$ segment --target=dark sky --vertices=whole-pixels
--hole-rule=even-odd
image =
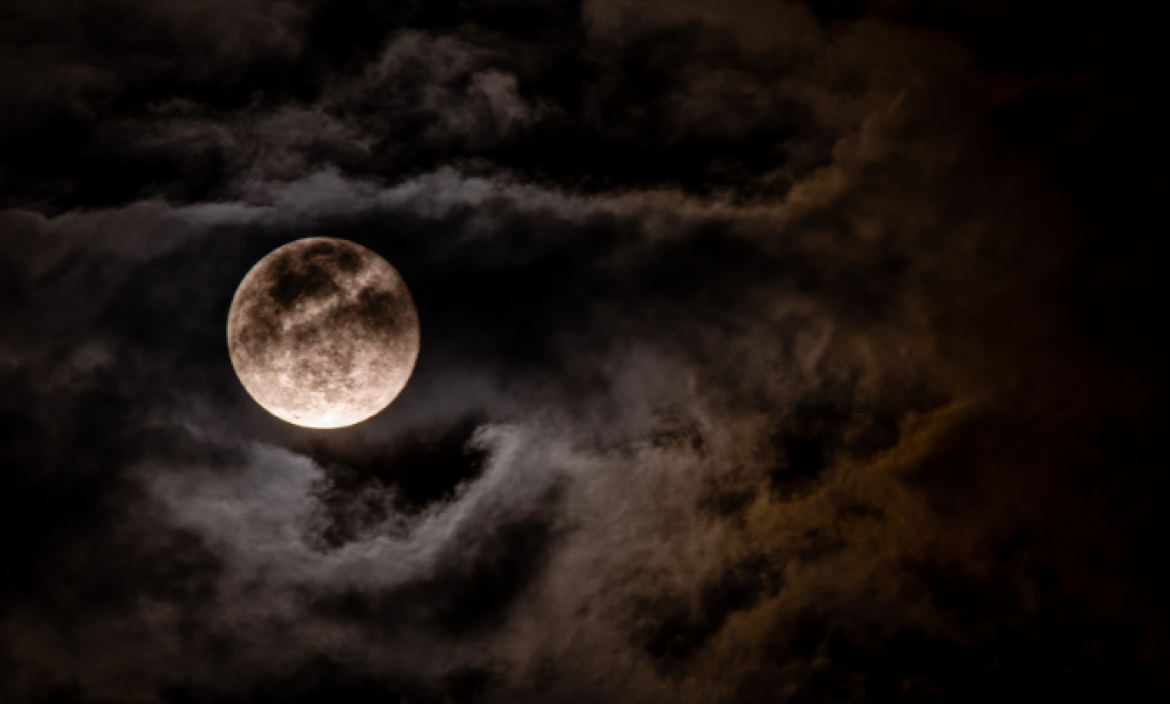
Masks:
[[[1170,694],[1166,556],[1170,447],[1166,362],[1170,357],[1170,96],[1158,3],[977,0],[462,0],[0,0],[0,701],[16,704],[686,703],[1166,701]],[[348,430],[312,431],[278,421],[247,396],[228,360],[225,319],[239,280],[268,251],[310,235],[346,238],[379,252],[403,274],[418,304],[423,348],[411,383],[387,411]]]

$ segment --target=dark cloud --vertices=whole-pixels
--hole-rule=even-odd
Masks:
[[[1092,10],[1047,2],[555,2],[488,0],[469,3],[63,3],[11,5],[0,24],[0,389],[0,549],[0,699],[22,703],[482,701],[1027,701],[1080,697],[1157,702],[1166,696],[1165,581],[1159,572],[1166,490],[1165,342],[1165,141],[1154,24],[1135,6]],[[419,366],[400,398],[375,419],[338,431],[301,430],[267,415],[238,384],[227,356],[225,322],[235,287],[257,260],[282,244],[308,236],[347,238],[386,256],[412,288],[423,332]]]

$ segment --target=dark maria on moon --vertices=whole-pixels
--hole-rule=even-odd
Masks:
[[[1162,565],[1170,532],[1170,99],[1165,88],[1170,52],[1158,3],[1013,0],[0,0],[0,704],[1006,704],[1170,702],[1170,582]]]

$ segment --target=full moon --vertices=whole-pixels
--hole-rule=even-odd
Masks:
[[[310,428],[338,428],[361,422],[385,408],[397,397],[411,375],[419,353],[420,337],[418,317],[412,296],[398,272],[377,253],[348,241],[329,238],[309,238],[290,243],[268,254],[244,277],[233,299],[228,319],[228,344],[231,361],[244,387],[261,406],[284,421]]]

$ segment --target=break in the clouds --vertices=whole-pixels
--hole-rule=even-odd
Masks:
[[[563,3],[514,1],[461,3],[70,3],[15,5],[0,29],[0,177],[6,209],[0,215],[0,552],[0,698],[22,703],[481,702],[1034,701],[1082,695],[1151,702],[1165,692],[1164,589],[1157,567],[1165,485],[1161,323],[1159,172],[1152,157],[1119,167],[1116,150],[1161,154],[1143,54],[1127,23],[1037,3],[941,8],[932,3]],[[257,260],[284,243],[311,235],[346,238],[384,255],[411,286],[423,334],[417,370],[402,394],[383,414],[351,428],[317,432],[281,423],[250,400],[227,357],[226,316],[236,286]],[[1069,38],[1080,31],[1119,56],[1111,63]]]

